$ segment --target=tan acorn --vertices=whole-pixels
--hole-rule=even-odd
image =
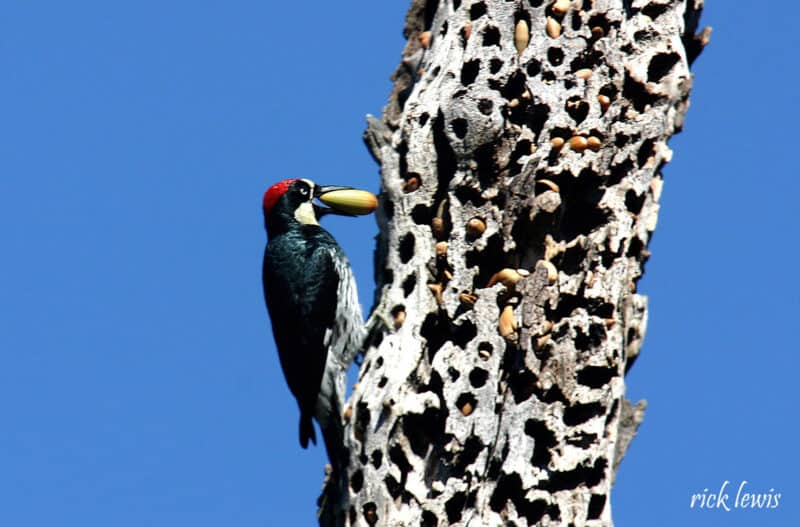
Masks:
[[[559,16],[563,16],[570,8],[570,0],[556,0],[552,6],[553,13]]]
[[[486,224],[482,219],[478,218],[473,218],[467,221],[466,228],[467,234],[471,237],[476,238],[480,237],[484,233],[486,229]]]
[[[551,140],[551,147],[555,150],[559,150],[564,146],[565,142],[564,138],[558,137],[553,137]]]
[[[601,94],[600,93],[597,98],[603,112],[607,110],[611,103],[611,101],[609,97],[605,95]]]
[[[508,339],[513,338],[518,327],[515,317],[514,318],[513,306],[509,305],[506,305],[501,312],[498,323],[498,329],[499,333],[503,338]]]
[[[588,145],[588,141],[585,137],[576,135],[571,138],[569,142],[570,146],[574,151],[578,152],[582,152],[586,149]]]
[[[431,41],[431,32],[429,31],[424,31],[419,34],[417,38],[424,49],[428,49],[430,47]]]
[[[601,147],[602,146],[602,142],[598,137],[594,136],[591,136],[587,138],[587,144],[588,148],[594,151],[598,151]]]
[[[437,304],[441,305],[443,302],[443,289],[442,284],[438,283],[427,284],[429,289],[435,297]]]
[[[477,302],[478,296],[472,293],[461,293],[459,296],[459,301],[466,305],[473,305]]]
[[[575,73],[576,77],[580,78],[581,79],[588,80],[591,76],[593,71],[589,68],[583,68],[578,70]]]
[[[435,248],[435,252],[437,257],[443,257],[447,255],[448,247],[449,247],[448,242],[444,241],[436,243]]]
[[[406,318],[406,314],[405,310],[400,309],[394,313],[394,325],[395,329],[400,329],[404,323]]]
[[[404,192],[409,193],[417,190],[420,186],[421,181],[419,177],[415,175],[411,175],[404,183],[403,188]]]
[[[550,37],[554,39],[559,37],[561,33],[562,28],[560,23],[554,18],[548,16],[546,20],[546,32]]]
[[[514,287],[524,276],[517,270],[509,268],[505,268],[491,276],[486,287],[489,288],[498,283],[501,283],[508,288]]]
[[[528,45],[530,37],[530,33],[528,24],[526,20],[520,18],[515,27],[514,40],[518,55],[521,55]]]
[[[471,35],[472,27],[472,23],[468,20],[463,27],[463,35],[465,40],[469,40],[469,39]]]
[[[560,193],[560,188],[557,184],[550,180],[546,179],[540,179],[535,181],[538,184],[540,184],[548,189],[557,193]]]
[[[460,410],[461,412],[465,417],[471,415],[474,409],[471,403],[467,401],[461,406]]]

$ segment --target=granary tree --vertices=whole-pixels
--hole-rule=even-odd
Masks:
[[[697,33],[703,0],[413,0],[405,22],[406,45],[383,116],[369,119],[365,139],[381,170],[380,230],[375,256],[375,323],[361,363],[358,382],[344,408],[346,465],[340,477],[328,478],[320,500],[320,522],[325,525],[612,525],[610,490],[620,462],[644,415],[644,401],[634,405],[625,399],[625,377],[639,353],[647,321],[647,300],[636,291],[658,215],[663,166],[672,158],[666,141],[682,127],[692,81],[689,67],[709,38],[709,29]]]

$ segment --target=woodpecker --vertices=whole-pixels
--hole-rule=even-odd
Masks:
[[[262,275],[264,295],[283,372],[290,390],[296,399],[300,412],[300,444],[307,449],[309,440],[316,445],[316,436],[312,422],[312,417],[320,424],[331,465],[336,469],[342,454],[342,410],[347,369],[360,348],[365,332],[355,281],[348,259],[333,237],[318,224],[322,216],[331,213],[351,216],[371,212],[378,205],[375,196],[367,192],[338,186],[319,186],[307,179],[288,179],[271,186],[263,196],[263,211],[268,240],[264,254]],[[315,197],[331,208],[314,204]]]

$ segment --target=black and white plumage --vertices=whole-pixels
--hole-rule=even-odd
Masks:
[[[264,213],[268,239],[263,262],[263,278],[264,294],[284,375],[300,409],[300,443],[305,449],[310,441],[317,443],[311,417],[317,420],[322,430],[331,464],[336,468],[343,440],[341,419],[347,369],[358,351],[364,336],[364,325],[353,274],[347,258],[333,237],[317,222],[322,214],[337,211],[314,205],[313,200],[329,189],[341,189],[341,187],[319,187],[307,179],[285,180],[270,188],[264,196]]]

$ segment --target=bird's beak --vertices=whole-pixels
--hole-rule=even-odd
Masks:
[[[318,216],[330,213],[349,216],[369,214],[375,210],[378,204],[377,197],[368,191],[360,190],[342,186],[315,186],[314,194],[319,200],[331,208],[315,206]]]

